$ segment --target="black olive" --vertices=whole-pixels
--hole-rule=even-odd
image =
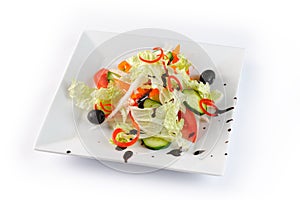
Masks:
[[[103,111],[101,110],[92,110],[88,113],[87,117],[90,122],[94,124],[101,124],[105,119],[105,115]]]
[[[216,76],[214,71],[212,70],[205,70],[200,76],[200,82],[203,82],[204,84],[209,83],[211,85],[213,83]]]

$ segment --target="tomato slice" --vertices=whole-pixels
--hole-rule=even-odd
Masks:
[[[183,118],[184,120],[184,125],[182,131],[182,135],[185,139],[194,143],[196,142],[197,136],[197,131],[198,131],[196,119],[194,113],[188,109],[187,108],[185,113],[184,113],[180,111],[178,115],[179,119]]]
[[[98,89],[101,88],[107,88],[108,84],[108,74],[109,70],[104,68],[100,69],[94,76],[94,81]]]

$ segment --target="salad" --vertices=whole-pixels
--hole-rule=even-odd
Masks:
[[[185,143],[195,143],[198,138],[198,127],[200,122],[200,118],[205,116],[212,117],[227,111],[231,109],[222,110],[218,109],[214,102],[221,98],[222,94],[216,90],[211,90],[210,87],[216,77],[214,71],[210,70],[206,70],[199,75],[190,73],[193,67],[191,63],[180,51],[180,44],[173,49],[169,50],[158,47],[148,50],[142,51],[135,55],[124,60],[118,64],[115,69],[100,68],[94,75],[93,79],[95,86],[91,87],[82,82],[74,80],[68,89],[69,95],[77,106],[88,111],[87,118],[90,122],[97,125],[107,123],[111,129],[111,144],[120,148],[124,148],[135,145],[140,139],[145,147],[154,150],[162,149],[167,147],[172,143],[181,148]]]

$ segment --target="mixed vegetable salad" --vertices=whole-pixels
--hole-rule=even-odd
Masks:
[[[89,111],[87,118],[91,123],[99,125],[107,122],[112,129],[111,142],[112,144],[123,148],[134,145],[139,139],[148,149],[158,150],[168,147],[172,142],[181,146],[185,142],[195,143],[197,139],[200,116],[216,116],[223,112],[217,108],[214,102],[223,96],[219,91],[210,89],[210,85],[214,82],[215,74],[213,70],[207,70],[197,75],[190,75],[191,63],[180,51],[180,45],[171,50],[168,50],[158,47],[148,50],[142,51],[135,55],[124,60],[118,64],[117,69],[110,69],[102,68],[93,76],[95,87],[89,87],[85,83],[74,80],[68,90],[70,96],[78,107]]]

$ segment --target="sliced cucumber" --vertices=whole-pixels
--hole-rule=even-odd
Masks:
[[[110,71],[108,71],[107,78],[109,80],[113,80],[115,78],[119,78],[120,76],[120,75]]]
[[[143,103],[143,107],[146,108],[156,108],[162,105],[161,104],[161,103],[148,98],[149,99],[146,99]]]
[[[155,150],[161,150],[159,149],[167,148],[170,144],[170,142],[158,137],[148,137],[150,138],[146,138],[142,139],[145,146],[150,149]]]
[[[171,61],[172,63],[173,57],[174,59],[172,52],[169,51],[166,55],[168,58],[170,63]]]
[[[187,100],[183,102],[183,103],[187,108],[193,112],[198,115],[202,115],[205,113],[200,109],[199,104],[199,102],[201,99],[200,95],[194,90],[192,89],[184,89],[182,92],[187,96]],[[202,106],[206,109],[207,109],[207,106],[205,105]]]

